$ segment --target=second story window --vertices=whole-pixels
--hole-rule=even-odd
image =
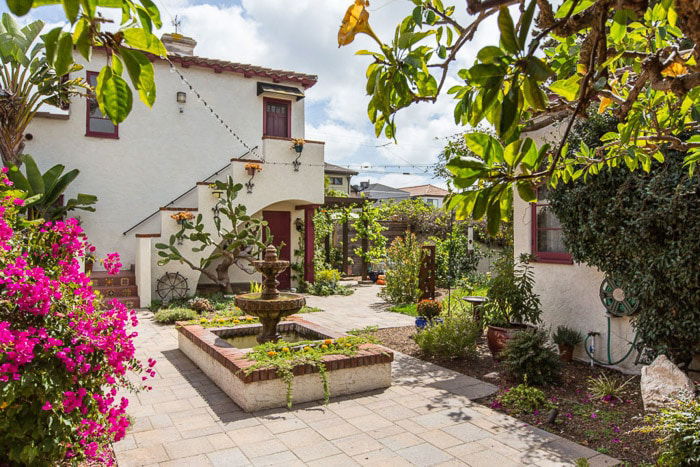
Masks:
[[[538,190],[538,201],[532,204],[532,253],[538,262],[547,262],[571,264],[573,259],[568,252],[563,240],[563,231],[560,223],[550,206],[547,200],[547,189],[541,186]]]
[[[330,177],[330,181],[331,185],[343,185],[343,178],[341,177]]]
[[[264,113],[263,130],[263,136],[271,136],[288,138],[291,137],[291,110],[290,101],[267,98],[263,98]]]
[[[105,138],[118,138],[118,126],[113,124],[109,118],[103,115],[99,108],[96,97],[90,93],[87,100],[86,125],[86,136],[100,137]],[[98,72],[94,72],[88,71],[86,78],[88,84],[94,88],[97,83]]]

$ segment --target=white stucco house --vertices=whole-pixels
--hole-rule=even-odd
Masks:
[[[606,278],[604,273],[593,267],[573,261],[564,244],[561,226],[548,205],[545,191],[539,190],[537,203],[526,203],[514,192],[513,214],[514,230],[514,255],[516,259],[523,253],[533,254],[535,260],[532,264],[536,283],[535,292],[539,294],[543,311],[542,318],[544,325],[555,330],[560,324],[576,329],[585,337],[591,332],[598,333],[589,339],[589,349],[598,361],[626,371],[635,372],[641,367],[635,363],[638,355],[635,349],[622,361],[618,361],[627,354],[636,334],[627,316],[615,316],[608,313],[601,299],[601,286]],[[555,144],[562,128],[555,126],[550,126],[525,135],[533,138],[539,145],[548,142]],[[625,298],[623,290],[612,291],[608,289],[602,293],[610,300]],[[583,345],[578,345],[573,356],[579,360],[590,361]],[[610,359],[608,359],[607,337],[610,336]]]
[[[169,61],[152,55],[158,96],[152,110],[135,100],[132,111],[126,121],[116,126],[102,116],[93,99],[80,97],[73,99],[67,112],[49,112],[34,120],[28,132],[25,152],[33,155],[43,170],[57,163],[81,170],[66,196],[80,192],[98,195],[95,213],[79,214],[83,226],[99,257],[110,251],[119,251],[126,271],[109,292],[125,299],[132,306],[145,306],[158,297],[156,284],[168,273],[186,279],[187,294],[193,294],[198,286],[206,285],[206,277],[176,262],[159,267],[155,243],[164,242],[180,228],[171,215],[183,211],[202,215],[208,228],[213,228],[214,208],[218,200],[210,184],[212,180],[226,180],[227,175],[245,186],[237,200],[246,205],[248,212],[269,221],[275,243],[285,242],[280,257],[291,260],[291,251],[300,244],[311,245],[306,250],[307,259],[313,257],[313,231],[311,220],[314,208],[324,200],[324,142],[306,140],[301,154],[292,149],[291,139],[305,137],[304,91],[316,83],[317,76],[194,56],[195,40],[178,35],[165,34],[163,40],[169,52]],[[92,83],[107,58],[105,54],[98,51],[79,73]],[[233,283],[246,283],[257,278],[233,266],[231,274]],[[263,168],[251,176],[244,167],[252,161]],[[280,276],[281,287],[293,286],[288,272]],[[313,268],[306,268],[305,279],[313,280]],[[190,252],[191,247],[185,244],[180,247],[183,252]],[[193,253],[190,259],[199,262]]]

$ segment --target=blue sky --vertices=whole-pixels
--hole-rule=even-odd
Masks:
[[[364,72],[370,59],[354,55],[355,51],[366,48],[371,49],[374,44],[367,36],[361,35],[349,46],[338,49],[336,39],[338,27],[350,0],[243,0],[237,1],[155,0],[161,11],[164,24],[161,32],[172,32],[171,18],[176,15],[182,20],[182,32],[198,41],[195,53],[203,56],[315,74],[319,76],[319,82],[306,93],[306,138],[326,141],[326,160],[333,163],[370,166],[367,172],[361,173],[353,182],[367,179],[399,187],[427,183],[444,186],[444,181],[432,179],[429,174],[407,176],[399,173],[380,173],[383,171],[422,172],[417,168],[385,169],[375,167],[390,164],[430,164],[435,162],[445,138],[461,130],[453,122],[451,97],[443,96],[434,104],[421,104],[403,111],[398,115],[398,143],[376,138],[367,117]],[[381,38],[391,37],[395,25],[413,9],[413,3],[407,0],[376,0],[370,4],[370,24]],[[485,44],[482,38],[493,40],[494,23],[485,22],[472,45],[466,48],[457,65],[471,65],[476,50]],[[32,18],[54,23],[64,19],[61,7],[44,7],[32,12]],[[445,89],[457,82],[451,77]],[[1,2],[0,11],[6,11],[5,2]]]

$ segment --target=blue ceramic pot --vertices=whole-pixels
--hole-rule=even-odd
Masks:
[[[415,324],[418,330],[422,330],[423,329],[428,325],[428,319],[422,316],[420,316],[415,318]]]

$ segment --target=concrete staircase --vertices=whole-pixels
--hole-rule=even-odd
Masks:
[[[110,275],[105,271],[95,271],[90,274],[90,279],[92,280],[94,289],[100,292],[103,302],[107,302],[113,299],[117,299],[129,308],[140,308],[140,303],[134,268],[132,265],[131,269],[123,270],[116,275]]]

